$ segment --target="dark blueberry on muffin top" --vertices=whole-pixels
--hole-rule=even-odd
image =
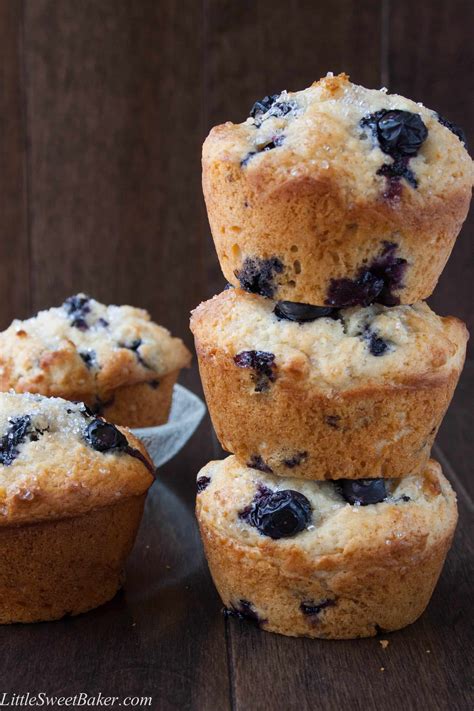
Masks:
[[[244,261],[240,270],[235,272],[235,275],[239,281],[241,288],[249,292],[258,294],[272,299],[275,289],[275,276],[282,273],[284,268],[283,264],[279,258],[273,257],[266,259],[247,257]]]
[[[285,490],[273,492],[268,490],[258,492],[251,506],[240,514],[241,518],[251,525],[257,528],[261,534],[269,537],[275,540],[293,536],[302,531],[308,526],[312,518],[312,508],[308,499],[302,493],[292,490]]]
[[[376,479],[363,479],[353,480],[345,479],[337,480],[336,485],[344,499],[352,505],[357,504],[362,506],[380,503],[386,499],[388,495],[386,487],[386,481],[382,478]]]
[[[427,137],[428,131],[419,114],[402,110],[387,110],[383,109],[362,119],[360,123],[362,127],[370,127],[377,139],[380,147],[383,152],[395,158],[406,156],[412,157],[416,156],[421,146]]]
[[[71,325],[83,331],[88,330],[89,326],[86,320],[87,314],[90,313],[90,308],[89,304],[90,300],[89,296],[79,294],[67,298],[63,304],[63,308],[70,319]]]
[[[202,476],[197,479],[197,492],[198,494],[205,490],[209,485],[211,481],[210,477],[206,476]]]
[[[253,454],[247,464],[247,466],[250,468],[256,469],[265,473],[273,473],[273,471],[260,455]]]
[[[274,94],[266,96],[262,99],[255,102],[250,111],[249,116],[255,119],[268,112],[281,94]]]
[[[31,432],[31,419],[29,415],[14,417],[9,419],[9,427],[6,433],[0,440],[0,464],[7,466],[11,465],[18,455],[18,446],[23,443]]]
[[[156,472],[154,468],[146,457],[137,449],[130,446],[126,437],[116,426],[99,418],[94,418],[87,426],[84,432],[84,436],[89,445],[95,450],[103,453],[110,452],[123,452],[137,459],[146,466],[150,473],[154,476]]]
[[[279,118],[285,116],[299,107],[296,101],[283,98],[280,98],[282,94],[275,94],[273,95],[265,96],[262,100],[255,102],[250,112],[250,116],[254,119],[257,128],[261,125],[264,120],[273,116]]]
[[[403,258],[397,256],[398,244],[393,242],[383,241],[381,253],[367,265],[360,268],[355,278],[349,278],[331,279],[326,304],[340,308],[355,306],[367,306],[375,302],[388,306],[393,306],[399,304],[399,298],[394,295],[392,290],[403,288],[403,280],[407,265],[407,261]]]
[[[95,419],[87,425],[84,435],[85,438],[92,448],[101,452],[106,452],[112,450],[123,450],[128,446],[128,442],[125,436],[115,426],[100,419]]]
[[[364,339],[366,342],[370,352],[372,356],[378,357],[386,354],[390,349],[389,345],[384,339],[380,337],[373,331],[367,328],[364,334]]]

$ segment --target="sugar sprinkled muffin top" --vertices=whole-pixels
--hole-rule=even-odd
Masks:
[[[213,352],[213,348],[220,348],[234,360],[236,367],[249,367],[258,370],[265,366],[267,378],[274,382],[285,376],[308,378],[321,389],[342,389],[387,381],[391,383],[402,382],[419,377],[436,378],[464,359],[467,332],[463,323],[452,317],[440,318],[423,302],[408,306],[387,307],[377,304],[363,308],[325,309],[330,315],[299,323],[282,317],[275,303],[263,297],[236,289],[228,289],[201,305],[193,312],[191,327],[195,336],[198,350]]]
[[[131,433],[92,415],[82,403],[74,403],[58,398],[46,398],[40,395],[11,393],[0,393],[0,526],[75,515],[111,503],[121,498],[143,493],[153,481],[153,467],[143,447]]]
[[[198,474],[198,505],[201,517],[227,539],[245,545],[260,545],[277,556],[279,550],[288,553],[297,547],[316,561],[319,556],[347,553],[360,547],[368,549],[382,545],[402,546],[419,539],[420,549],[424,550],[428,537],[435,541],[438,534],[442,535],[448,520],[456,518],[455,495],[442,473],[439,464],[431,460],[422,473],[391,480],[371,480],[382,485],[384,490],[373,503],[361,504],[356,502],[342,489],[343,481],[335,482],[306,481],[275,476],[243,466],[233,455],[223,460],[210,462]],[[360,481],[351,481],[348,486],[360,488]],[[285,515],[280,515],[282,501],[286,508]]]
[[[179,338],[173,338],[167,330],[153,322],[146,311],[129,306],[104,305],[82,293],[67,299],[62,306],[39,312],[36,316],[23,321],[14,320],[7,330],[0,334],[0,388],[5,391],[12,388],[19,392],[34,392],[42,394],[90,401],[95,395],[102,399],[112,390],[124,385],[150,381],[189,364],[190,354]]]
[[[330,179],[337,174],[340,184],[354,201],[375,199],[382,194],[399,199],[402,188],[419,191],[420,197],[442,196],[444,190],[459,190],[461,185],[472,186],[473,176],[472,162],[466,150],[462,131],[432,110],[402,96],[388,93],[386,89],[372,90],[351,83],[345,73],[335,77],[330,74],[305,90],[272,95],[255,104],[248,119],[240,124],[226,123],[212,129],[203,147],[203,160],[208,166],[217,161],[239,163],[250,181],[257,181],[259,190],[272,188],[283,181],[308,176]]]

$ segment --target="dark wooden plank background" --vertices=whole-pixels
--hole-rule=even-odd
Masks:
[[[463,0],[167,0],[0,0],[0,327],[57,302],[76,291],[84,290],[104,301],[140,305],[192,345],[187,323],[190,309],[225,285],[211,243],[200,187],[200,147],[211,125],[227,120],[242,120],[253,102],[267,93],[304,87],[330,70],[348,72],[355,81],[375,88],[382,85],[423,102],[463,126],[473,144],[473,2]],[[291,640],[265,634],[219,617],[219,602],[208,575],[192,514],[195,472],[209,459],[220,454],[207,419],[189,447],[164,469],[149,503],[140,539],[130,563],[128,588],[114,602],[87,616],[55,624],[1,629],[0,691],[105,692],[153,695],[156,709],[397,709],[470,709],[467,666],[469,549],[468,518],[474,486],[471,481],[473,368],[469,366],[439,436],[436,453],[460,495],[461,521],[453,550],[429,611],[418,624],[390,637],[391,644],[384,652],[377,640],[337,643]],[[474,272],[470,242],[473,218],[466,224],[431,302],[440,314],[456,314],[472,325],[474,318],[471,294]],[[199,393],[196,367],[183,380]]]

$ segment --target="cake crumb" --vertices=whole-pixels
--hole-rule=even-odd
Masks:
[[[389,643],[389,641],[384,639],[383,640],[379,640],[380,644],[384,650],[385,649],[388,647]]]

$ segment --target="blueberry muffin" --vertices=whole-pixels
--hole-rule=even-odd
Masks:
[[[213,579],[229,614],[258,624],[262,629],[288,635],[338,639],[371,636],[379,632],[399,629],[415,621],[427,606],[443,565],[457,521],[456,497],[437,462],[430,460],[422,473],[401,479],[341,480],[337,482],[318,482],[276,477],[245,467],[232,457],[207,464],[198,475],[196,510],[205,550]]]
[[[212,129],[203,146],[203,187],[211,229],[223,273],[228,281],[249,291],[272,298],[341,308],[378,302],[387,305],[410,304],[430,296],[448,258],[468,210],[474,173],[462,131],[431,109],[403,97],[388,94],[386,90],[369,90],[351,83],[346,75],[335,76],[330,75],[302,91],[276,94],[256,102],[244,124],[225,123]]]
[[[393,307],[376,304],[339,310],[327,307],[311,307],[285,302],[276,303],[263,297],[232,288],[203,303],[193,313],[191,321],[206,399],[217,435],[223,447],[249,466],[265,472],[286,476],[320,479],[371,477],[400,477],[425,465],[436,433],[450,401],[464,363],[467,331],[463,323],[452,317],[440,318],[424,303]]]
[[[83,404],[28,394],[0,393],[0,623],[51,620],[87,611],[111,599],[123,582],[123,564],[132,547],[141,518],[147,490],[153,481],[154,469],[143,446],[130,432],[118,428],[93,415]]]
[[[189,365],[191,356],[181,340],[172,337],[166,329],[152,322],[147,311],[129,306],[106,306],[83,294],[78,294],[67,299],[62,306],[39,312],[36,316],[24,321],[15,320],[6,331],[0,333],[0,391],[28,392],[85,402],[91,410],[114,423],[131,427],[143,427],[163,424],[168,418],[173,388],[181,368]]]

